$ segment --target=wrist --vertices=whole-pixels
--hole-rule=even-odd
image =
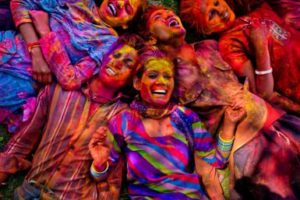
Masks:
[[[29,53],[34,53],[40,50],[40,46],[39,41],[34,41],[36,42],[31,42],[27,43],[27,48]]]
[[[104,170],[100,171],[98,171],[95,167],[94,162],[93,162],[90,168],[90,172],[93,177],[98,178],[104,177],[107,173],[109,169],[109,164],[110,163],[106,162]]]
[[[97,172],[100,172],[105,171],[106,168],[109,163],[107,162],[109,161],[103,162],[99,162],[93,161],[92,165]]]

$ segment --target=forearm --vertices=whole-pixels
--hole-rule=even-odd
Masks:
[[[274,81],[272,71],[271,61],[267,41],[259,41],[254,45],[255,47],[255,51],[256,67],[255,72],[256,90],[257,94],[262,97],[266,99],[270,98],[272,95],[274,87]]]
[[[219,199],[224,199],[223,191],[221,185],[216,168],[205,162],[202,159],[195,155],[194,157],[195,163],[195,168],[197,173],[201,179],[205,189],[210,199],[216,200]]]
[[[43,54],[52,72],[56,77],[58,82],[63,88],[68,90],[72,90],[80,88],[82,84],[91,78],[96,73],[98,69],[97,64],[90,56],[86,56],[79,60],[73,66],[68,55],[63,45],[54,32],[50,32],[50,33],[46,35],[40,39],[40,43]]]

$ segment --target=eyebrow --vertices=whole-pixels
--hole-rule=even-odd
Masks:
[[[152,17],[154,18],[162,15],[162,13],[157,13]]]

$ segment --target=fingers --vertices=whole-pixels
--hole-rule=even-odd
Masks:
[[[99,128],[98,128],[92,136],[92,137],[91,141],[92,145],[106,145],[107,133],[107,129],[108,131],[107,127],[101,127]]]

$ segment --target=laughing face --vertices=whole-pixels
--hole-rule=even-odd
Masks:
[[[113,27],[121,27],[125,30],[128,26],[128,23],[132,21],[135,16],[136,16],[137,12],[142,5],[142,0],[104,0],[101,5],[99,9],[99,13],[102,20],[108,24]]]
[[[104,59],[102,66],[100,69],[99,76],[101,80],[104,84],[106,84],[111,87],[114,87],[119,88],[125,86],[128,82],[129,78],[131,77],[133,72],[135,69],[137,62],[138,58],[137,51],[133,48],[127,45],[121,45],[108,56]]]
[[[174,86],[174,69],[173,65],[170,61],[163,59],[151,59],[146,63],[144,67],[144,71],[141,78],[135,81],[134,85],[135,89],[139,90],[142,100],[147,104],[151,106],[159,108],[167,105],[171,98],[173,92]]]
[[[202,0],[200,12],[202,11],[203,20],[201,22],[203,23],[204,31],[206,34],[217,33],[224,31],[229,28],[230,28],[233,23],[235,19],[235,15],[232,10],[225,1],[226,0]]]
[[[159,40],[163,41],[167,41],[173,38],[178,38],[180,37],[184,38],[185,36],[186,31],[181,22],[180,18],[172,12],[173,11],[162,9],[161,9],[154,11],[150,16],[147,23],[147,25],[148,29],[153,36]]]

